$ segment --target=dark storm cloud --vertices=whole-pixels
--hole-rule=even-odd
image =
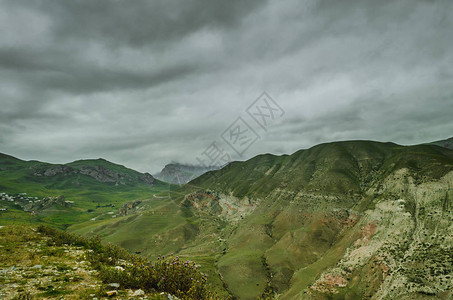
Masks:
[[[57,37],[66,38],[68,33],[73,33],[70,38],[78,37],[82,39],[106,40],[113,46],[128,44],[138,46],[160,42],[166,42],[170,39],[180,38],[190,33],[207,26],[224,28],[233,27],[252,10],[266,1],[242,1],[238,0],[230,1],[193,0],[183,1],[166,0],[152,1],[143,0],[132,3],[118,0],[114,6],[110,0],[96,1],[74,1],[66,3],[56,0],[49,5],[44,5],[43,10],[49,10],[57,16]]]
[[[243,1],[237,0],[229,1],[189,0],[185,1],[165,0],[148,1],[144,0],[136,0],[132,2],[103,0],[95,1],[60,1],[56,0],[42,1],[23,1],[11,0],[5,2],[5,6],[22,7],[35,10],[50,17],[53,23],[52,28],[57,38],[70,39],[78,38],[83,39],[106,40],[118,46],[129,44],[136,46],[178,38],[207,26],[220,27],[220,28],[235,27],[241,20],[245,16],[258,7],[264,5],[266,1]]]
[[[1,60],[5,69],[10,69],[9,73],[10,77],[20,77],[27,80],[28,87],[33,86],[37,88],[49,90],[62,90],[68,93],[79,94],[84,94],[102,91],[110,91],[120,89],[139,89],[148,88],[163,83],[181,78],[189,74],[196,72],[200,67],[199,65],[183,65],[169,66],[160,70],[149,70],[145,72],[132,72],[125,70],[102,70],[89,65],[81,65],[65,66],[64,70],[59,67],[65,63],[48,65],[44,64],[36,64],[25,55],[9,55],[5,53],[0,53]]]
[[[0,6],[0,151],[24,158],[63,162],[81,158],[102,157],[145,171],[156,171],[169,161],[196,162],[195,158],[240,115],[253,126],[257,126],[244,112],[263,90],[268,91],[287,113],[266,132],[256,127],[262,137],[241,159],[263,152],[289,153],[322,142],[345,139],[370,139],[410,144],[445,138],[452,135],[453,57],[451,31],[453,27],[453,3],[449,1],[361,1],[357,0],[215,1],[163,1],[61,1],[53,0],[33,1],[3,0]]]
[[[156,51],[160,55],[172,47],[171,42],[206,27],[218,30],[228,30],[235,27],[250,11],[265,3],[261,1],[230,1],[226,2],[214,1],[137,1],[133,2],[109,1],[35,1],[5,1],[6,14],[9,10],[25,18],[32,10],[48,21],[48,31],[43,41],[38,41],[36,46],[20,36],[14,36],[14,40],[21,40],[26,46],[16,43],[0,49],[0,66],[6,69],[28,72],[43,72],[34,83],[44,88],[57,89],[66,89],[71,92],[79,93],[118,88],[141,88],[172,80],[190,73],[197,72],[203,65],[202,58],[194,62],[180,60],[178,65],[173,65],[170,57],[161,68],[150,65],[147,70],[127,69],[122,66],[115,66],[115,59],[121,60],[121,49],[130,47],[144,53],[140,58],[146,64],[147,56],[152,56]],[[111,60],[105,65],[99,65],[98,57],[104,55],[103,51],[108,52]],[[92,57],[83,53],[90,51],[90,47],[99,52]],[[12,21],[18,23],[31,21],[24,18]],[[5,30],[14,31],[14,23]],[[19,13],[22,9],[28,13]]]

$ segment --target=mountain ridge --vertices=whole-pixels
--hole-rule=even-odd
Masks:
[[[353,299],[377,295],[389,300],[403,294],[407,299],[430,290],[442,300],[443,294],[453,291],[453,285],[441,283],[453,274],[453,266],[447,258],[440,264],[446,273],[437,275],[431,283],[418,282],[417,278],[425,278],[440,268],[438,262],[425,258],[423,268],[414,267],[410,261],[422,257],[426,251],[436,251],[434,257],[446,257],[453,249],[452,223],[441,221],[452,217],[451,206],[453,179],[453,151],[434,145],[401,146],[396,144],[367,141],[345,141],[321,144],[287,155],[262,154],[242,162],[233,162],[219,170],[208,172],[171,192],[158,198],[140,203],[134,212],[117,220],[110,220],[97,224],[80,224],[70,227],[71,231],[90,235],[99,234],[107,241],[117,243],[132,251],[139,251],[146,255],[176,253],[200,263],[210,275],[218,289],[241,299],[254,299],[271,291],[283,299],[328,299],[333,296]],[[429,250],[425,238],[417,240],[417,236],[434,236],[436,245],[444,239],[444,246]],[[377,268],[380,279],[374,279],[371,270]],[[393,220],[401,222],[399,228]]]
[[[0,166],[8,166],[13,161],[21,164],[9,166],[9,169],[13,169],[28,168],[34,171],[33,175],[38,176],[54,176],[59,174],[64,175],[69,175],[75,173],[89,176],[100,182],[106,182],[125,183],[120,180],[126,178],[130,181],[136,179],[146,184],[152,184],[155,180],[153,176],[147,172],[141,173],[132,169],[128,168],[123,165],[114,163],[102,158],[94,159],[84,159],[62,164],[58,164],[43,162],[35,160],[23,160],[7,154],[0,153]],[[102,174],[107,172],[109,174]]]
[[[197,262],[204,273],[208,274],[216,291],[225,297],[232,296],[241,299],[255,299],[260,296],[271,295],[284,299],[358,299],[363,298],[390,299],[449,299],[453,294],[453,261],[450,256],[453,251],[453,150],[430,144],[409,146],[371,141],[341,141],[321,144],[286,155],[260,154],[246,161],[235,161],[218,170],[210,171],[184,185],[161,191],[139,201],[127,202],[120,207],[125,212],[109,217],[96,217],[89,221],[73,223],[68,227],[68,231],[89,236],[100,235],[104,241],[118,244],[130,251],[149,257],[176,253],[179,257]],[[122,187],[104,182],[113,190]]]

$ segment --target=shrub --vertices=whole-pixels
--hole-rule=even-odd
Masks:
[[[32,300],[33,298],[33,296],[29,293],[31,292],[24,291],[26,292],[22,292],[18,294],[18,295],[13,298],[15,300]]]
[[[99,270],[99,275],[102,281],[106,283],[110,283],[115,282],[120,284],[122,288],[141,289],[148,291],[166,292],[176,296],[182,299],[220,299],[216,295],[209,290],[209,286],[207,282],[207,276],[202,274],[194,263],[189,261],[183,261],[177,256],[163,257],[159,257],[153,262],[141,256],[128,253],[125,249],[113,244],[109,244],[103,245],[99,236],[91,238],[87,238],[60,231],[50,227],[42,225],[38,227],[38,231],[50,237],[52,242],[58,245],[67,244],[84,247],[88,250],[86,255],[87,259],[95,269]],[[122,265],[120,269],[118,265]]]

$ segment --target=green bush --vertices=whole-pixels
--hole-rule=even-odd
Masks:
[[[153,263],[142,258],[134,258],[131,263],[125,266],[124,270],[120,270],[116,269],[112,266],[104,265],[100,270],[101,279],[105,282],[118,282],[125,288],[130,288],[135,289],[140,288],[149,291],[153,290],[167,292],[182,298],[195,299],[210,299],[216,296],[207,289],[207,277],[199,272],[197,267],[193,262],[185,261],[181,261],[178,256],[172,257],[167,258],[161,257]]]

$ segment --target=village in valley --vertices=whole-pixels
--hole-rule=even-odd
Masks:
[[[9,209],[3,205],[4,201],[9,202],[24,211],[29,212],[33,215],[39,210],[49,207],[50,205],[57,204],[61,205],[65,207],[71,207],[75,202],[66,200],[64,196],[50,197],[38,198],[40,197],[26,195],[28,193],[8,194],[3,191],[0,195],[0,200],[2,201],[0,205],[0,212],[4,212]]]

